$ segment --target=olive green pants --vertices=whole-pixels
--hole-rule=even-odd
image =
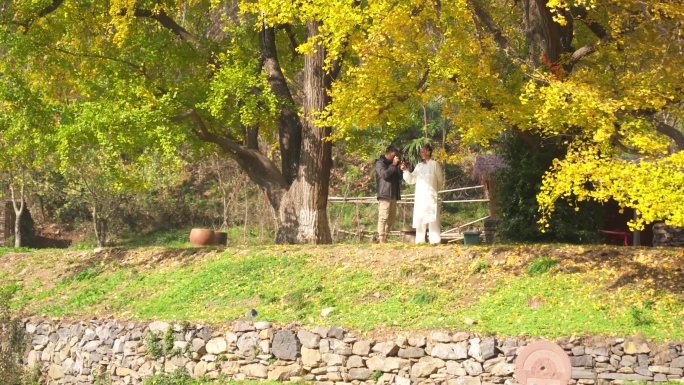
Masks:
[[[383,199],[379,199],[378,202],[379,211],[378,212],[378,234],[381,240],[386,240],[390,230],[395,220],[397,208],[397,200]]]

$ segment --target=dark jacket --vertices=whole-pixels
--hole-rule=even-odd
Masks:
[[[401,181],[403,177],[403,174],[399,167],[394,165],[383,154],[375,163],[376,171],[377,195],[377,199],[394,199],[399,200],[401,199],[400,192]]]

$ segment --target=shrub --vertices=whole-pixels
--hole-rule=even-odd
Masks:
[[[499,153],[510,167],[500,169],[494,176],[496,187],[494,193],[499,205],[499,223],[496,229],[503,240],[515,242],[557,242],[580,243],[596,243],[599,236],[598,230],[602,228],[604,212],[603,206],[595,202],[573,202],[573,207],[567,204],[558,204],[550,220],[548,229],[542,233],[537,222],[540,217],[536,197],[540,190],[542,177],[549,169],[556,158],[561,159],[565,156],[564,146],[553,143],[543,143],[534,148],[516,136],[503,138],[499,148]]]
[[[490,265],[487,261],[482,259],[478,259],[473,267],[471,271],[471,275],[473,275],[477,273],[484,274],[485,274],[490,266]]]
[[[182,369],[178,369],[174,371],[169,373],[161,372],[149,377],[144,380],[143,385],[195,385],[199,384],[199,382],[191,378],[184,368]]]
[[[24,371],[21,362],[25,346],[24,339],[23,325],[18,317],[14,316],[10,306],[10,300],[18,288],[14,285],[0,286],[0,377],[6,385],[18,385],[22,383],[22,377],[24,377]]]

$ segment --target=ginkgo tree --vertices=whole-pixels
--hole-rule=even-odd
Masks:
[[[558,202],[574,205],[578,201],[591,199],[604,202],[613,198],[620,206],[635,208],[641,217],[630,224],[636,228],[658,219],[676,225],[684,225],[684,137],[681,124],[684,89],[684,46],[682,31],[684,23],[684,3],[671,1],[555,0],[489,1],[463,0],[452,2],[433,1],[376,3],[368,5],[369,25],[362,39],[351,44],[359,65],[349,66],[332,89],[333,103],[326,108],[325,123],[338,128],[332,135],[352,141],[357,130],[382,125],[390,128],[401,124],[407,105],[423,103],[438,98],[443,101],[443,115],[451,118],[460,131],[458,138],[463,144],[476,143],[487,145],[505,131],[516,132],[533,145],[542,145],[546,139],[566,144],[568,156],[557,160],[545,176],[538,197],[542,231]]]
[[[53,106],[43,104],[40,95],[34,94],[21,77],[10,71],[6,71],[0,77],[0,150],[2,154],[0,158],[0,183],[7,186],[8,194],[1,199],[10,201],[15,214],[14,233],[14,247],[20,247],[30,244],[32,234],[25,234],[22,223],[28,216],[27,197],[31,189],[31,182],[50,162],[50,156],[44,152],[49,146],[43,146],[45,129],[52,126],[52,118]]]
[[[326,68],[327,48],[318,37],[321,24],[315,13],[303,12],[289,22],[260,18],[263,13],[250,5],[233,2],[176,2],[96,1],[84,4],[56,0],[52,2],[15,1],[3,3],[3,52],[27,58],[24,75],[45,89],[45,93],[66,106],[74,102],[148,104],[172,142],[186,134],[216,146],[235,160],[262,189],[274,210],[279,224],[277,241],[283,243],[318,242],[331,242],[327,216],[327,197],[331,160],[330,128],[317,125],[314,116],[330,102],[326,90],[335,77],[335,70]],[[275,146],[280,162],[259,150],[263,143]],[[282,61],[282,55],[292,56]]]

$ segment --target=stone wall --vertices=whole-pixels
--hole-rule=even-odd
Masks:
[[[667,225],[661,222],[653,225],[653,232],[654,236],[653,243],[654,246],[665,246],[684,247],[684,227],[679,227]]]
[[[220,327],[173,324],[154,322],[150,324],[95,320],[74,322],[29,319],[25,321],[29,345],[24,363],[30,367],[39,366],[48,384],[93,384],[96,375],[108,375],[113,384],[140,384],[144,378],[160,370],[171,371],[184,367],[192,376],[215,378],[222,374],[233,379],[303,380],[321,384],[452,384],[456,385],[517,384],[514,378],[516,355],[532,341],[522,338],[479,337],[467,332],[433,332],[426,334],[405,333],[378,339],[370,339],[336,327],[318,327],[311,329],[292,327],[275,327],[267,322],[238,322]],[[684,357],[680,343],[654,344],[641,338],[613,339],[590,338],[580,339],[572,337],[553,341],[561,346],[570,357],[573,368],[571,384],[605,384],[639,381],[655,382],[682,381]],[[169,350],[160,358],[152,358],[155,348],[168,344]],[[161,339],[155,346],[150,336],[157,336]]]

